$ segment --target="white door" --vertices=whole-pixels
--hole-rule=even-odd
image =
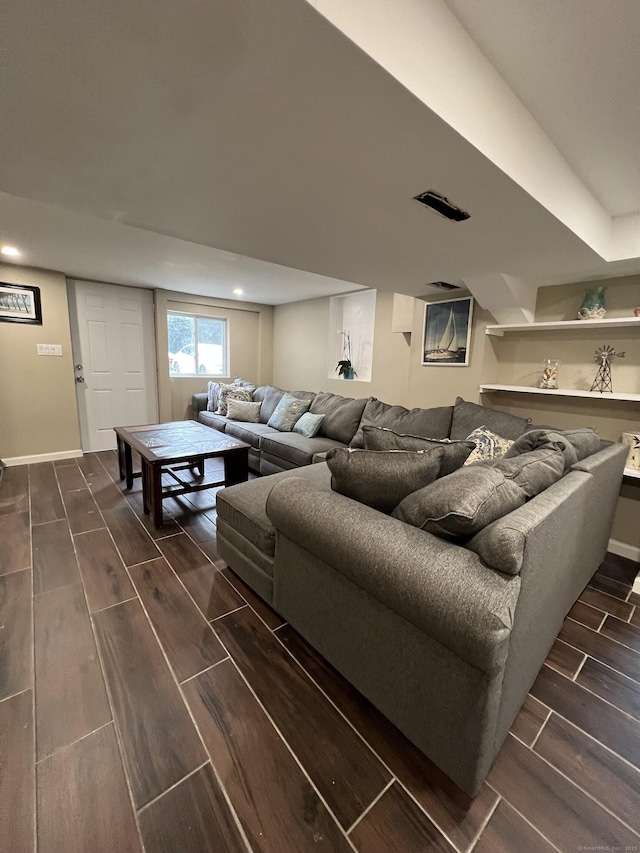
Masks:
[[[85,452],[115,448],[116,444],[113,427],[158,422],[157,387],[153,299],[151,291],[134,288],[69,280],[68,286],[72,341],[82,448]]]

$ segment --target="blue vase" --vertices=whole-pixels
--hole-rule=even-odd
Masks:
[[[350,380],[354,379],[355,373],[354,369],[352,368],[348,368],[344,370],[343,374],[342,374],[344,379]]]

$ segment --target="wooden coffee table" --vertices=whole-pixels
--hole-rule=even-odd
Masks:
[[[126,481],[126,487],[130,490],[136,477],[142,477],[144,511],[151,514],[155,527],[160,528],[163,524],[162,499],[173,497],[222,485],[227,486],[248,480],[248,444],[225,435],[195,421],[181,421],[161,424],[120,427],[115,427],[117,439],[120,479]],[[204,483],[205,460],[220,456],[224,459],[224,480]],[[137,452],[141,459],[141,472],[133,473],[132,450]],[[162,486],[163,474],[169,475],[177,485]],[[185,479],[179,472],[191,470],[191,478]]]

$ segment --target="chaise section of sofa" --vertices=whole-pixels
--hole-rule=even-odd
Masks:
[[[222,489],[217,493],[217,544],[220,557],[228,563],[238,575],[268,603],[273,603],[273,588],[275,545],[275,528],[266,513],[267,500],[271,489],[285,478],[299,476],[319,490],[331,492],[331,479],[327,464],[306,467],[297,472],[286,471],[271,476],[254,479],[248,482]]]
[[[604,445],[596,452],[574,465],[561,479],[494,524],[491,534],[503,545],[511,539],[516,553],[511,573],[496,570],[463,541],[449,542],[334,492],[317,488],[305,478],[283,478],[268,493],[266,514],[275,529],[274,590],[273,605],[283,617],[469,795],[476,795],[571,606],[597,569],[606,551],[612,516],[626,458],[622,445]]]

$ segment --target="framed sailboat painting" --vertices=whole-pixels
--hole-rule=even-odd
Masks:
[[[465,366],[469,365],[473,304],[473,297],[467,297],[435,302],[425,303],[425,309],[422,365],[439,366]]]

